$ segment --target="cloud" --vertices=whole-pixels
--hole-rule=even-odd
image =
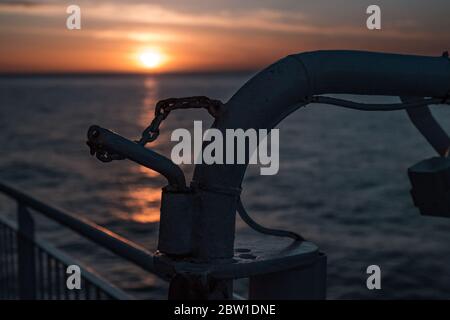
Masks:
[[[178,27],[190,27],[222,29],[227,30],[275,32],[294,34],[305,34],[359,36],[367,34],[364,25],[357,26],[346,23],[331,23],[327,24],[321,21],[319,25],[314,17],[309,17],[300,11],[290,11],[273,9],[237,10],[219,10],[215,12],[183,12],[161,6],[138,3],[117,3],[113,2],[105,3],[100,2],[96,4],[81,2],[82,17],[93,23],[101,21],[116,25],[123,23]],[[65,15],[65,6],[52,2],[36,2],[21,1],[22,5],[13,4],[9,1],[1,1],[0,12],[7,13],[44,16],[53,15]],[[425,31],[419,31],[410,24],[402,25],[398,22],[396,27],[383,30],[382,36],[394,38],[423,38],[429,34]],[[136,33],[126,37],[140,41],[147,36]],[[114,33],[105,31],[105,37],[112,37]],[[405,28],[414,30],[412,32],[405,32]]]
[[[56,14],[61,11],[62,8],[66,8],[62,5],[59,5],[51,2],[31,1],[4,1],[0,0],[0,13],[6,14],[25,15],[34,15],[43,16],[43,17]]]
[[[56,1],[49,0],[39,1],[33,0],[35,1],[29,0],[0,0],[0,8],[3,7],[34,7],[55,2]]]
[[[364,15],[361,16],[361,21],[352,19],[339,19],[330,13],[325,16],[334,16],[332,20],[318,19],[317,13],[307,13],[295,7],[291,10],[272,7],[249,10],[242,10],[237,5],[233,8],[197,11],[193,10],[186,10],[180,11],[175,8],[158,4],[146,4],[138,2],[112,1],[105,2],[101,0],[95,3],[79,0],[85,32],[82,36],[90,36],[100,39],[123,39],[139,42],[167,42],[182,41],[183,37],[188,38],[193,34],[197,35],[206,34],[219,36],[225,32],[229,34],[236,32],[237,36],[246,34],[250,36],[262,35],[271,37],[308,36],[317,37],[318,40],[333,37],[361,39],[368,38],[375,40],[390,39],[426,41],[435,37],[435,31],[431,28],[427,28],[410,18],[405,17],[390,21],[384,20],[383,30],[379,32],[370,32],[365,27]],[[67,3],[63,3],[50,0],[44,1],[0,1],[0,14],[29,15],[45,18],[65,19]]]
[[[148,43],[149,42],[156,42],[161,43],[168,42],[176,42],[181,41],[180,36],[177,34],[166,32],[150,32],[142,30],[130,30],[126,31],[122,30],[97,30],[90,32],[90,36],[101,39],[105,39],[122,40],[122,39]]]
[[[19,1],[4,0],[0,0],[0,6],[7,6],[5,5],[12,6],[30,6],[40,4],[33,1],[23,1],[17,0]]]

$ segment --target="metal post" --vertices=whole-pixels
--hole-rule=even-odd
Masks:
[[[160,235],[158,247],[168,255],[185,252],[192,239],[191,257],[201,266],[232,262],[235,230],[235,221],[236,201],[225,201],[231,195],[201,190],[186,197],[179,193],[170,195],[164,192],[161,207],[161,214]],[[187,299],[216,300],[233,299],[233,280],[221,280],[210,278],[206,271],[195,272],[186,270],[185,272],[177,272],[176,276],[171,279],[168,299]],[[192,229],[192,236],[189,234]]]
[[[18,257],[18,272],[19,298],[22,300],[32,300],[36,299],[36,272],[34,243],[34,221],[26,206],[19,202],[18,203],[18,231],[17,235]]]

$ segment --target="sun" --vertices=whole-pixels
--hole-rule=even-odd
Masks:
[[[164,61],[164,55],[161,53],[157,51],[153,50],[146,50],[148,51],[144,51],[139,54],[139,60],[144,67],[153,69],[158,67],[161,66]]]

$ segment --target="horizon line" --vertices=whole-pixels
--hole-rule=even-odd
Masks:
[[[228,69],[222,70],[218,69],[218,70],[185,71],[152,72],[114,71],[28,71],[0,72],[0,77],[24,77],[55,76],[53,77],[62,76],[162,76],[195,75],[204,75],[227,74],[246,74],[255,73],[261,70],[253,69],[238,69],[232,70]]]

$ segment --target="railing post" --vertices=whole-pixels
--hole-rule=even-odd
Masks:
[[[20,300],[32,300],[36,299],[36,266],[35,261],[34,238],[34,221],[30,213],[24,204],[18,202],[18,226],[17,241],[18,263],[18,274],[19,296]]]

